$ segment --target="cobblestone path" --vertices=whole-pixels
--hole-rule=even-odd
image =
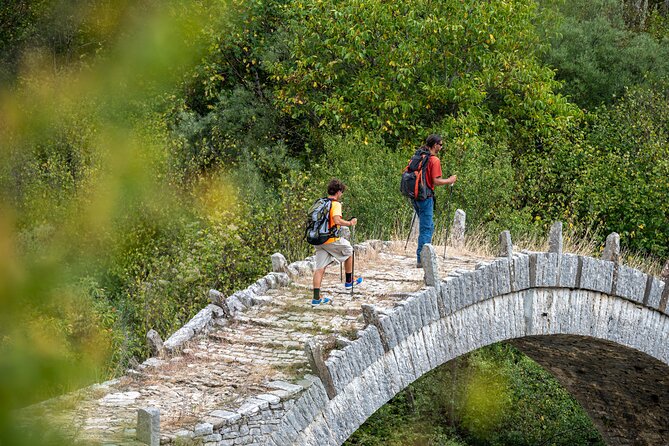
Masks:
[[[73,443],[94,444],[138,445],[134,439],[138,408],[159,407],[161,420],[161,443],[171,442],[183,428],[191,429],[199,423],[207,422],[213,412],[243,411],[245,402],[251,397],[270,392],[292,392],[290,384],[311,373],[304,349],[305,341],[316,335],[330,335],[334,342],[342,342],[355,337],[358,330],[364,328],[361,307],[363,303],[374,304],[381,311],[392,308],[409,295],[424,287],[423,270],[415,267],[414,248],[409,247],[405,253],[403,242],[386,242],[381,250],[371,250],[356,256],[355,273],[364,277],[364,282],[352,291],[345,289],[340,277],[340,265],[334,264],[327,269],[321,293],[334,299],[333,305],[311,308],[311,273],[305,273],[294,278],[288,286],[267,290],[263,297],[264,304],[249,307],[231,319],[216,319],[217,325],[207,333],[195,337],[184,346],[180,353],[149,359],[119,379],[92,387],[34,406],[27,411],[31,417],[46,417],[71,433]],[[474,269],[476,263],[486,259],[466,252],[441,258],[442,248],[438,248],[441,278],[456,269]]]

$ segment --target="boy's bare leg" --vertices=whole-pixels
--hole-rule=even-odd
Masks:
[[[313,288],[318,289],[321,287],[322,280],[325,270],[325,268],[320,268],[322,269],[315,270],[313,274]]]

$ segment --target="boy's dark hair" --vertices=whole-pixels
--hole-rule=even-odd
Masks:
[[[432,134],[427,137],[425,145],[430,148],[434,146],[434,145],[442,142],[442,139],[440,135],[436,134]]]
[[[332,178],[328,184],[327,189],[328,195],[333,195],[340,191],[344,192],[346,189],[346,185],[338,179],[334,178]]]

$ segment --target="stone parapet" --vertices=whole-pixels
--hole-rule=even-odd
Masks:
[[[340,445],[377,409],[420,376],[448,361],[491,343],[537,336],[565,335],[599,339],[640,352],[669,367],[669,320],[667,310],[669,291],[666,281],[616,262],[561,252],[561,240],[555,230],[551,252],[513,252],[509,236],[501,257],[479,261],[472,270],[456,268],[445,270],[432,245],[426,245],[423,257],[428,263],[423,276],[410,275],[414,288],[375,290],[385,307],[373,301],[363,303],[360,312],[350,316],[351,306],[337,310],[331,306],[305,311],[282,320],[269,313],[275,303],[284,312],[297,301],[273,302],[292,283],[288,290],[303,299],[310,282],[292,282],[313,272],[313,258],[289,264],[278,254],[273,255],[273,271],[227,298],[220,293],[212,293],[212,303],[163,343],[167,353],[190,354],[184,342],[203,343],[211,337],[226,345],[234,345],[236,333],[227,330],[226,338],[210,331],[214,328],[231,329],[248,322],[268,346],[292,341],[290,347],[275,352],[281,355],[299,354],[302,367],[289,378],[263,382],[263,388],[210,406],[190,424],[180,430],[155,434],[155,412],[142,413],[142,438],[152,443],[159,434],[161,444],[241,445]],[[373,287],[376,280],[396,284],[398,271],[382,271],[375,265],[364,285]],[[314,333],[319,322],[350,317],[351,329]],[[150,358],[137,368],[137,372],[183,364],[166,357]],[[376,251],[381,259],[388,242],[369,241],[354,245],[358,255]],[[132,391],[112,397],[111,402],[137,398]],[[401,259],[397,270],[413,264],[412,256]],[[191,358],[208,361],[206,348]],[[247,358],[226,355],[225,361],[240,361]],[[300,335],[287,340],[280,330]],[[399,297],[388,301],[392,293]]]

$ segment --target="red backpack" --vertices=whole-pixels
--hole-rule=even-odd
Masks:
[[[402,174],[400,186],[400,192],[405,196],[414,200],[421,201],[434,196],[433,190],[428,187],[426,180],[426,175],[429,159],[431,155],[430,151],[425,148],[421,147],[414,154]]]

